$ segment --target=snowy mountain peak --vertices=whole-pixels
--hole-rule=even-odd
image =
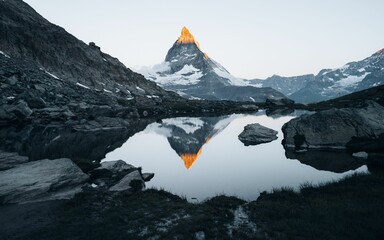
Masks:
[[[200,44],[196,41],[194,37],[186,27],[184,26],[182,29],[181,34],[177,41],[178,44],[186,44],[195,43],[198,47],[200,50]]]
[[[264,102],[266,98],[286,98],[283,94],[271,89],[261,89],[251,86],[246,87],[248,83],[242,79],[235,77],[220,64],[210,57],[205,53],[201,51],[199,44],[187,28],[183,27],[180,36],[169,50],[163,63],[150,67],[143,68],[138,70],[141,73],[148,79],[155,82],[167,90],[174,91],[185,97],[193,99],[207,99],[216,100],[221,99],[225,100],[248,101],[255,101]],[[185,159],[194,159],[197,155],[188,155]]]

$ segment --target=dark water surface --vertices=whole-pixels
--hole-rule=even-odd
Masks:
[[[308,152],[304,153],[286,152],[281,144],[283,137],[281,126],[299,113],[295,113],[291,116],[267,117],[263,111],[255,115],[247,115],[235,114],[230,116],[189,118],[185,117],[165,119],[160,123],[153,123],[147,126],[144,131],[139,132],[132,136],[120,147],[107,154],[103,161],[107,161],[121,159],[132,165],[143,167],[143,172],[155,172],[155,177],[147,183],[147,187],[162,188],[176,194],[186,196],[189,201],[200,200],[220,194],[234,195],[247,200],[255,200],[261,191],[270,191],[274,188],[289,187],[298,190],[301,184],[308,183],[316,184],[338,179],[353,172],[367,172],[367,167],[344,152]],[[250,123],[257,123],[278,131],[278,139],[270,143],[246,147],[238,140],[238,136],[246,125]]]

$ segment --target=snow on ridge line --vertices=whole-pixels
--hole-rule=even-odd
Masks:
[[[84,88],[89,89],[91,89],[89,87],[82,84],[78,82],[75,84],[77,85]]]
[[[0,54],[4,55],[5,57],[9,58],[11,57],[2,51],[0,51]]]
[[[44,71],[45,73],[54,78],[58,80],[60,80],[60,78],[53,74],[45,70]]]

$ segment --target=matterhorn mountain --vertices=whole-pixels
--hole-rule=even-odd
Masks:
[[[348,63],[339,68],[333,69],[323,69],[315,76],[311,74],[307,75],[292,77],[281,77],[275,75],[264,80],[250,80],[249,83],[253,85],[264,87],[271,87],[279,91],[297,102],[304,103],[312,103],[335,98],[359,91],[384,84],[384,49],[381,49],[372,55],[360,61]]]
[[[154,81],[165,89],[174,91],[185,97],[194,98],[216,100],[228,100],[243,101],[264,102],[267,98],[274,99],[286,98],[283,94],[271,88],[259,88],[252,86],[248,86],[247,81],[234,77],[222,66],[202,51],[199,44],[187,28],[183,27],[180,36],[169,50],[163,63],[150,67],[145,67],[138,70],[141,73],[148,79]]]

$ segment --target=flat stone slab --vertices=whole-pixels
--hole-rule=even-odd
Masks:
[[[69,159],[64,158],[62,159],[49,160],[47,159],[30,162],[18,165],[10,169],[4,171],[0,171],[0,203],[15,203],[32,202],[59,199],[69,199],[73,197],[75,193],[80,192],[84,182],[88,180],[88,175],[82,172],[80,168]]]
[[[245,126],[243,131],[238,137],[240,141],[244,143],[245,146],[252,145],[259,145],[257,144],[267,143],[275,140],[279,137],[277,137],[278,132],[272,129],[263,126],[257,123],[253,124],[249,124]]]

